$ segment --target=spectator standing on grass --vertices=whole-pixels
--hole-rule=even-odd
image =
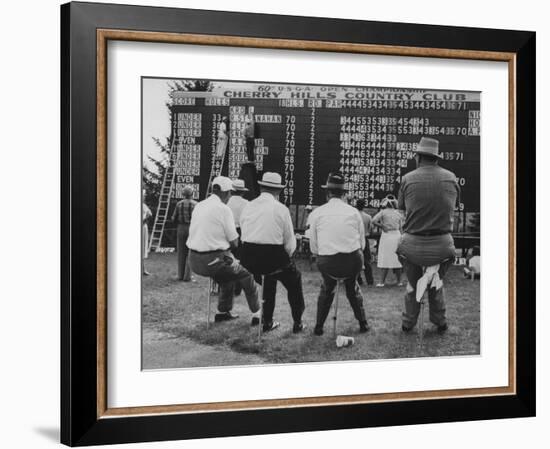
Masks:
[[[327,203],[317,208],[310,214],[309,221],[310,227],[308,233],[312,253],[317,256],[317,264],[323,280],[318,299],[316,324],[313,334],[318,335],[323,335],[323,327],[333,301],[337,282],[334,278],[345,278],[345,285],[346,295],[360,327],[360,332],[367,332],[369,329],[363,305],[363,298],[357,282],[357,278],[364,266],[363,251],[365,244],[365,229],[363,221],[358,211],[343,200],[347,191],[343,174],[339,172],[329,173],[326,184],[321,187],[326,190]]]
[[[148,257],[149,249],[149,236],[148,225],[147,221],[152,217],[152,213],[149,207],[145,203],[145,198],[146,192],[144,189],[142,192],[142,275],[150,275],[145,266],[145,261]]]
[[[377,213],[372,220],[372,224],[381,228],[382,231],[378,247],[378,258],[377,265],[382,271],[382,277],[381,282],[377,284],[377,287],[384,287],[388,272],[392,269],[396,277],[396,284],[401,287],[401,272],[402,266],[398,259],[396,251],[401,237],[401,230],[403,219],[402,215],[396,208],[398,203],[393,196],[382,199],[381,205],[382,210]]]
[[[300,333],[305,327],[301,320],[305,308],[301,274],[291,257],[296,249],[296,240],[290,213],[287,207],[279,202],[279,195],[285,186],[281,182],[281,177],[278,173],[266,172],[258,183],[261,191],[260,196],[247,204],[242,213],[240,219],[242,232],[242,262],[244,266],[257,276],[264,275],[263,302],[263,331],[270,331],[278,327],[280,323],[273,321],[275,304],[277,281],[280,281],[287,290],[287,295],[293,320],[293,333]],[[252,324],[257,324],[255,319]]]
[[[356,207],[360,214],[364,224],[365,234],[365,247],[363,251],[364,259],[364,271],[366,283],[370,286],[374,284],[373,274],[371,264],[372,259],[369,240],[368,238],[371,233],[372,229],[372,217],[365,211],[366,203],[364,199],[357,199]],[[359,273],[358,280],[359,284],[362,284],[362,279]]]
[[[252,112],[246,119],[244,133],[245,137],[247,154],[248,162],[255,162],[255,156],[254,152],[255,146],[255,126],[254,115]]]
[[[403,264],[408,281],[402,325],[403,331],[408,332],[415,326],[420,310],[420,304],[417,299],[424,291],[417,292],[417,288],[428,289],[430,321],[436,325],[440,334],[448,329],[445,313],[445,305],[442,279],[455,258],[455,250],[453,238],[451,234],[454,210],[459,201],[460,192],[456,177],[453,173],[439,166],[442,157],[439,151],[439,140],[422,137],[415,151],[417,168],[403,177],[399,192],[398,207],[405,212],[404,233],[397,251]]]
[[[213,278],[220,286],[218,302],[218,312],[215,316],[215,321],[219,322],[238,318],[238,315],[232,313],[235,283],[239,282],[244,290],[249,308],[256,318],[260,308],[257,287],[253,277],[239,262],[229,250],[238,246],[238,235],[235,225],[233,215],[227,204],[233,190],[233,183],[229,178],[222,176],[217,176],[212,183],[213,194],[195,206],[192,216],[187,244],[190,250],[189,260],[192,271],[200,275]]]
[[[221,158],[225,153],[228,142],[228,117],[224,116],[218,127],[218,131],[216,147],[216,157]]]
[[[241,259],[241,249],[242,243],[240,238],[241,236],[241,231],[240,218],[244,208],[249,202],[242,196],[250,190],[245,187],[244,179],[234,179],[233,184],[234,190],[227,204],[232,212],[237,232],[239,235],[239,243],[237,247],[232,249],[232,252],[237,259]],[[235,297],[241,294],[241,285],[236,282],[235,289]]]
[[[185,186],[182,193],[183,199],[177,203],[172,216],[172,221],[177,227],[177,238],[176,243],[178,270],[178,279],[188,283],[192,280],[190,268],[188,262],[188,253],[189,251],[186,243],[189,236],[189,229],[193,210],[197,202],[192,199],[193,195],[193,188],[190,186]]]

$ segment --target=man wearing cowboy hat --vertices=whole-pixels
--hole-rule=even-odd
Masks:
[[[183,188],[183,199],[176,204],[172,217],[172,222],[177,225],[177,239],[176,243],[178,264],[178,279],[187,282],[191,281],[191,271],[188,264],[188,249],[186,243],[189,236],[189,228],[191,220],[191,216],[194,208],[197,202],[192,199],[193,195],[193,189],[190,185]]]
[[[313,254],[317,255],[317,264],[323,280],[318,300],[316,325],[314,331],[315,335],[322,335],[324,323],[328,315],[334,296],[337,283],[336,278],[345,278],[345,285],[346,295],[360,327],[360,332],[365,332],[369,329],[363,305],[363,298],[357,282],[357,278],[363,268],[364,261],[362,252],[365,246],[365,228],[358,210],[347,204],[343,199],[346,192],[345,181],[343,174],[339,172],[329,173],[326,185],[321,186],[326,190],[328,202],[314,210],[311,214],[309,219],[310,227],[309,231],[310,247]]]
[[[215,322],[230,320],[239,316],[232,314],[234,287],[235,282],[239,282],[245,293],[249,308],[255,317],[260,309],[257,287],[252,274],[243,267],[231,252],[229,248],[235,248],[238,243],[238,234],[236,230],[233,215],[227,204],[233,190],[233,183],[228,177],[218,176],[212,182],[213,194],[196,205],[192,215],[187,245],[190,250],[189,260],[192,271],[200,275],[213,278],[220,286],[220,291],[218,301],[218,312],[215,316]]]
[[[416,155],[417,168],[402,177],[397,207],[405,212],[404,233],[397,250],[403,265],[408,281],[402,324],[403,331],[408,332],[415,326],[420,310],[420,304],[416,299],[416,289],[418,280],[423,276],[424,268],[436,266],[439,279],[442,279],[455,257],[455,248],[451,233],[455,206],[459,203],[460,192],[456,177],[453,173],[439,166],[439,161],[443,158],[439,152],[439,141],[432,138],[422,137],[415,151]],[[445,332],[448,327],[446,319],[443,289],[439,283],[439,288],[433,287],[428,290],[430,321],[436,325],[440,333]]]
[[[305,327],[302,323],[302,315],[305,307],[302,287],[301,274],[291,259],[296,247],[296,240],[292,222],[288,208],[278,201],[281,190],[285,187],[281,182],[281,177],[278,173],[266,172],[258,183],[261,191],[260,196],[247,204],[242,213],[240,219],[243,243],[241,257],[243,265],[256,275],[264,275],[265,284],[263,291],[263,331],[271,331],[280,325],[273,321],[277,281],[281,282],[287,290],[292,317],[294,322],[293,333],[300,333]],[[252,324],[257,323],[254,318]]]

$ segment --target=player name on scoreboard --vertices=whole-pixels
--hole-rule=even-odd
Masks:
[[[443,158],[441,165],[456,173],[462,190],[461,211],[479,212],[480,126],[480,93],[474,92],[368,87],[318,86],[224,82],[213,82],[211,92],[173,92],[172,97],[172,129],[176,150],[172,160],[175,165],[175,199],[180,198],[184,185],[194,185],[197,198],[204,198],[212,164],[217,163],[216,170],[233,178],[238,177],[243,163],[247,161],[245,128],[248,119],[253,121],[255,162],[259,171],[275,171],[281,174],[286,185],[280,199],[289,206],[319,205],[325,201],[321,187],[330,171],[340,170],[347,176],[350,197],[365,199],[369,207],[378,208],[381,199],[389,193],[397,194],[402,175],[415,168],[414,149],[422,136],[438,138]],[[229,119],[227,152],[223,168],[214,158],[220,125],[223,116]]]

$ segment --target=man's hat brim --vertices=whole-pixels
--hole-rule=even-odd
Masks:
[[[262,181],[257,181],[259,185],[267,187],[276,188],[278,188],[282,189],[286,187],[286,184],[276,184],[268,182]]]
[[[322,189],[331,189],[335,190],[348,191],[348,190],[344,185],[340,184],[334,184],[328,183],[326,184],[321,186]]]
[[[418,154],[426,155],[436,157],[440,159],[442,159],[443,158],[441,154],[439,153],[434,153],[428,150],[417,149],[416,151],[415,149],[415,153]]]

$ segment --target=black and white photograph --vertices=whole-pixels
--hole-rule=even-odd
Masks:
[[[495,3],[467,0],[445,7],[436,0],[373,2],[323,2],[227,0],[32,0],[6,3],[3,10],[2,131],[2,280],[2,427],[0,446],[9,449],[73,447],[174,449],[395,448],[447,449],[544,447],[549,431],[550,326],[543,323],[550,307],[543,281],[550,268],[549,207],[536,207],[550,195],[546,179],[550,161],[548,123],[550,34],[544,2]]]
[[[480,169],[481,91],[375,86],[356,86],[229,80],[141,77],[142,165],[142,272],[141,283],[142,370],[413,358],[424,357],[474,357],[480,355],[480,302],[481,262]]]

